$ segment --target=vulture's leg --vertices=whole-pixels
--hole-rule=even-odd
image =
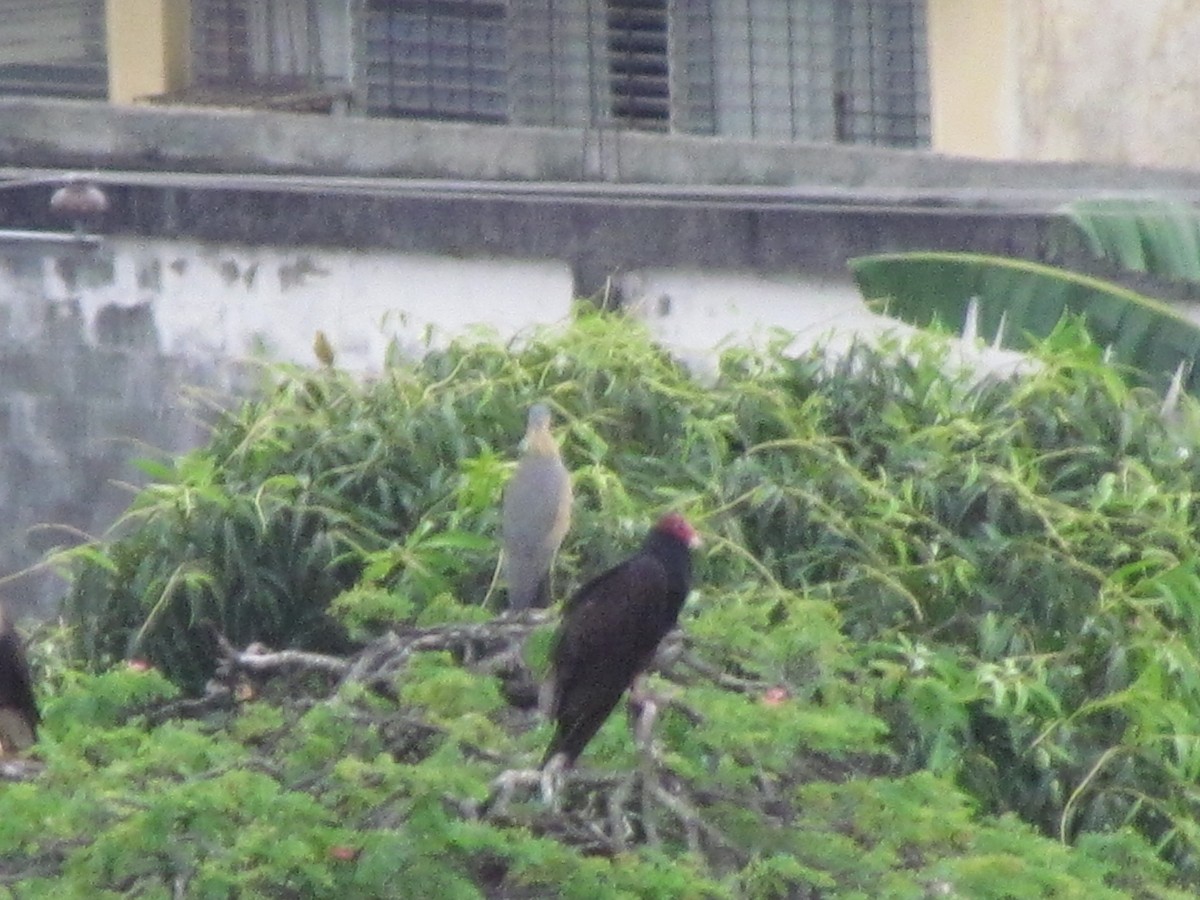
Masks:
[[[542,801],[554,811],[559,812],[559,794],[568,764],[566,754],[558,753],[549,760],[543,767],[540,773],[540,785]]]
[[[658,755],[653,743],[653,728],[659,714],[661,699],[645,686],[645,675],[637,675],[629,689],[628,704],[629,725],[639,751],[656,761]]]
[[[659,713],[661,700],[646,687],[644,676],[639,674],[634,680],[629,690],[628,705],[629,722],[637,748],[639,761],[641,821],[647,843],[653,846],[661,846],[657,812],[652,798],[661,787],[657,771],[659,756],[653,740],[653,728]]]

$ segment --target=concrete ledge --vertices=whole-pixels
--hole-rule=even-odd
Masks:
[[[1080,164],[998,162],[941,156],[926,152],[839,145],[783,143],[600,129],[507,127],[412,120],[392,120],[178,107],[116,106],[102,102],[0,98],[0,165],[18,166],[382,176],[528,181],[601,181],[629,183],[863,187],[922,190],[942,188],[1094,190],[1200,190],[1200,173]]]

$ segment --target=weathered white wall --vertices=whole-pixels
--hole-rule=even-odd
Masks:
[[[1018,134],[1014,156],[1037,160],[1079,160],[1177,168],[1200,168],[1200,2],[1186,0],[1007,0],[1014,40]]]
[[[76,298],[84,321],[94,336],[107,310],[142,308],[157,337],[157,349],[165,355],[212,361],[263,357],[273,360],[312,364],[314,332],[324,330],[336,352],[338,366],[357,372],[378,371],[393,339],[405,353],[418,353],[429,339],[436,344],[474,327],[489,328],[506,337],[527,326],[561,321],[570,313],[572,282],[569,267],[559,262],[452,258],[428,255],[341,251],[312,248],[251,248],[190,241],[115,239],[94,257],[71,266],[46,262],[45,296],[53,302]]]
[[[573,301],[572,282],[567,265],[549,261],[455,258],[431,255],[223,245],[186,240],[140,240],[119,238],[108,241],[100,253],[70,262],[42,259],[42,279],[0,280],[0,293],[39,295],[56,308],[76,308],[85,332],[98,346],[126,340],[102,332],[121,327],[120,309],[137,318],[145,346],[160,354],[208,366],[252,358],[316,365],[312,341],[317,330],[324,331],[336,351],[338,367],[363,374],[379,371],[391,346],[412,357],[457,335],[483,330],[507,339],[531,327],[566,321]],[[630,313],[646,324],[653,337],[690,365],[704,371],[713,364],[721,348],[735,344],[763,346],[776,328],[787,332],[797,353],[820,342],[836,350],[857,336],[912,330],[867,309],[850,278],[824,278],[802,273],[780,274],[663,268],[624,272],[613,280]],[[43,326],[39,304],[17,304],[10,309],[9,334],[36,334]]]
[[[782,330],[788,337],[789,350],[799,353],[819,344],[837,354],[857,338],[912,334],[915,329],[870,311],[849,279],[820,278],[800,273],[785,275],[664,269],[629,273],[618,279],[618,285],[632,312],[645,322],[653,336],[699,374],[713,372],[719,348],[733,344],[763,347]],[[964,361],[988,371],[1011,371],[1023,359],[1016,353],[963,345]]]

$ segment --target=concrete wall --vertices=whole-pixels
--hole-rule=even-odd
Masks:
[[[1200,169],[1200,145],[1194,140],[1200,126],[1200,69],[1195,58],[1200,39],[1200,6],[1190,0],[982,0],[929,0],[930,54],[933,145],[937,151],[978,157],[1048,161],[1080,161],[1177,169]]]
[[[1200,177],[1181,162],[1176,172],[1159,172],[1111,166],[1011,162],[1006,164],[918,151],[856,146],[758,141],[587,128],[511,127],[411,120],[393,120],[171,107],[120,106],[88,101],[0,98],[0,165],[45,168],[67,167],[161,171],[283,173],[498,180],[811,187],[875,188],[888,191],[977,188],[1070,189],[1200,186]]]
[[[84,535],[99,536],[117,520],[133,495],[124,485],[142,480],[132,460],[188,449],[203,440],[202,408],[188,401],[197,390],[226,399],[254,384],[252,358],[314,364],[313,337],[318,327],[328,333],[340,365],[359,372],[379,371],[390,345],[411,354],[479,325],[508,337],[528,326],[566,319],[574,295],[567,265],[545,261],[469,259],[296,247],[234,246],[201,242],[114,238],[96,252],[61,255],[26,251],[0,240],[0,507],[5,511],[6,528],[0,535],[0,594],[19,612],[51,613],[62,591],[61,581],[43,569],[2,581],[35,565],[47,549],[74,544]]]
[[[256,358],[313,365],[314,332],[324,330],[336,353],[338,366],[360,373],[379,372],[390,347],[412,357],[468,330],[484,329],[509,338],[522,328],[566,319],[572,299],[571,273],[565,263],[542,260],[455,258],[425,254],[396,254],[311,247],[228,244],[191,240],[123,238],[107,240],[104,250],[75,265],[71,280],[50,276],[44,287],[52,302],[74,297],[88,335],[99,342],[107,320],[138,319],[148,334],[149,345],[166,356],[208,363]]]
[[[80,298],[111,278],[111,269],[70,256],[54,257],[0,246],[0,506],[6,517],[0,540],[0,593],[16,611],[51,612],[62,588],[57,578],[45,568],[24,574],[49,548],[73,545],[84,535],[101,535],[122,513],[132,496],[120,483],[138,480],[132,459],[185,449],[199,442],[204,431],[181,393],[182,384],[226,390],[236,382],[235,368],[217,359],[172,357],[157,350],[151,319],[137,306],[97,310],[89,321]]]

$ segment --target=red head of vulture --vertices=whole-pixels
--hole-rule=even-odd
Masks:
[[[32,680],[22,640],[6,616],[2,605],[0,605],[0,757],[28,749],[36,740],[40,716],[32,688]]]
[[[680,514],[672,513],[663,517],[649,532],[637,553],[587,583],[566,603],[551,654],[552,673],[544,697],[556,729],[541,766],[570,767],[618,703],[623,693],[652,661],[660,642],[674,626],[692,583],[691,550],[699,544],[699,536]]]
[[[569,474],[562,462],[557,445],[549,430],[550,412],[547,406],[538,403],[529,410],[527,428],[523,442],[524,452],[515,472],[505,489],[502,514],[502,531],[509,609],[516,610],[549,605],[550,597],[550,571],[553,560],[570,524],[572,493]]]

